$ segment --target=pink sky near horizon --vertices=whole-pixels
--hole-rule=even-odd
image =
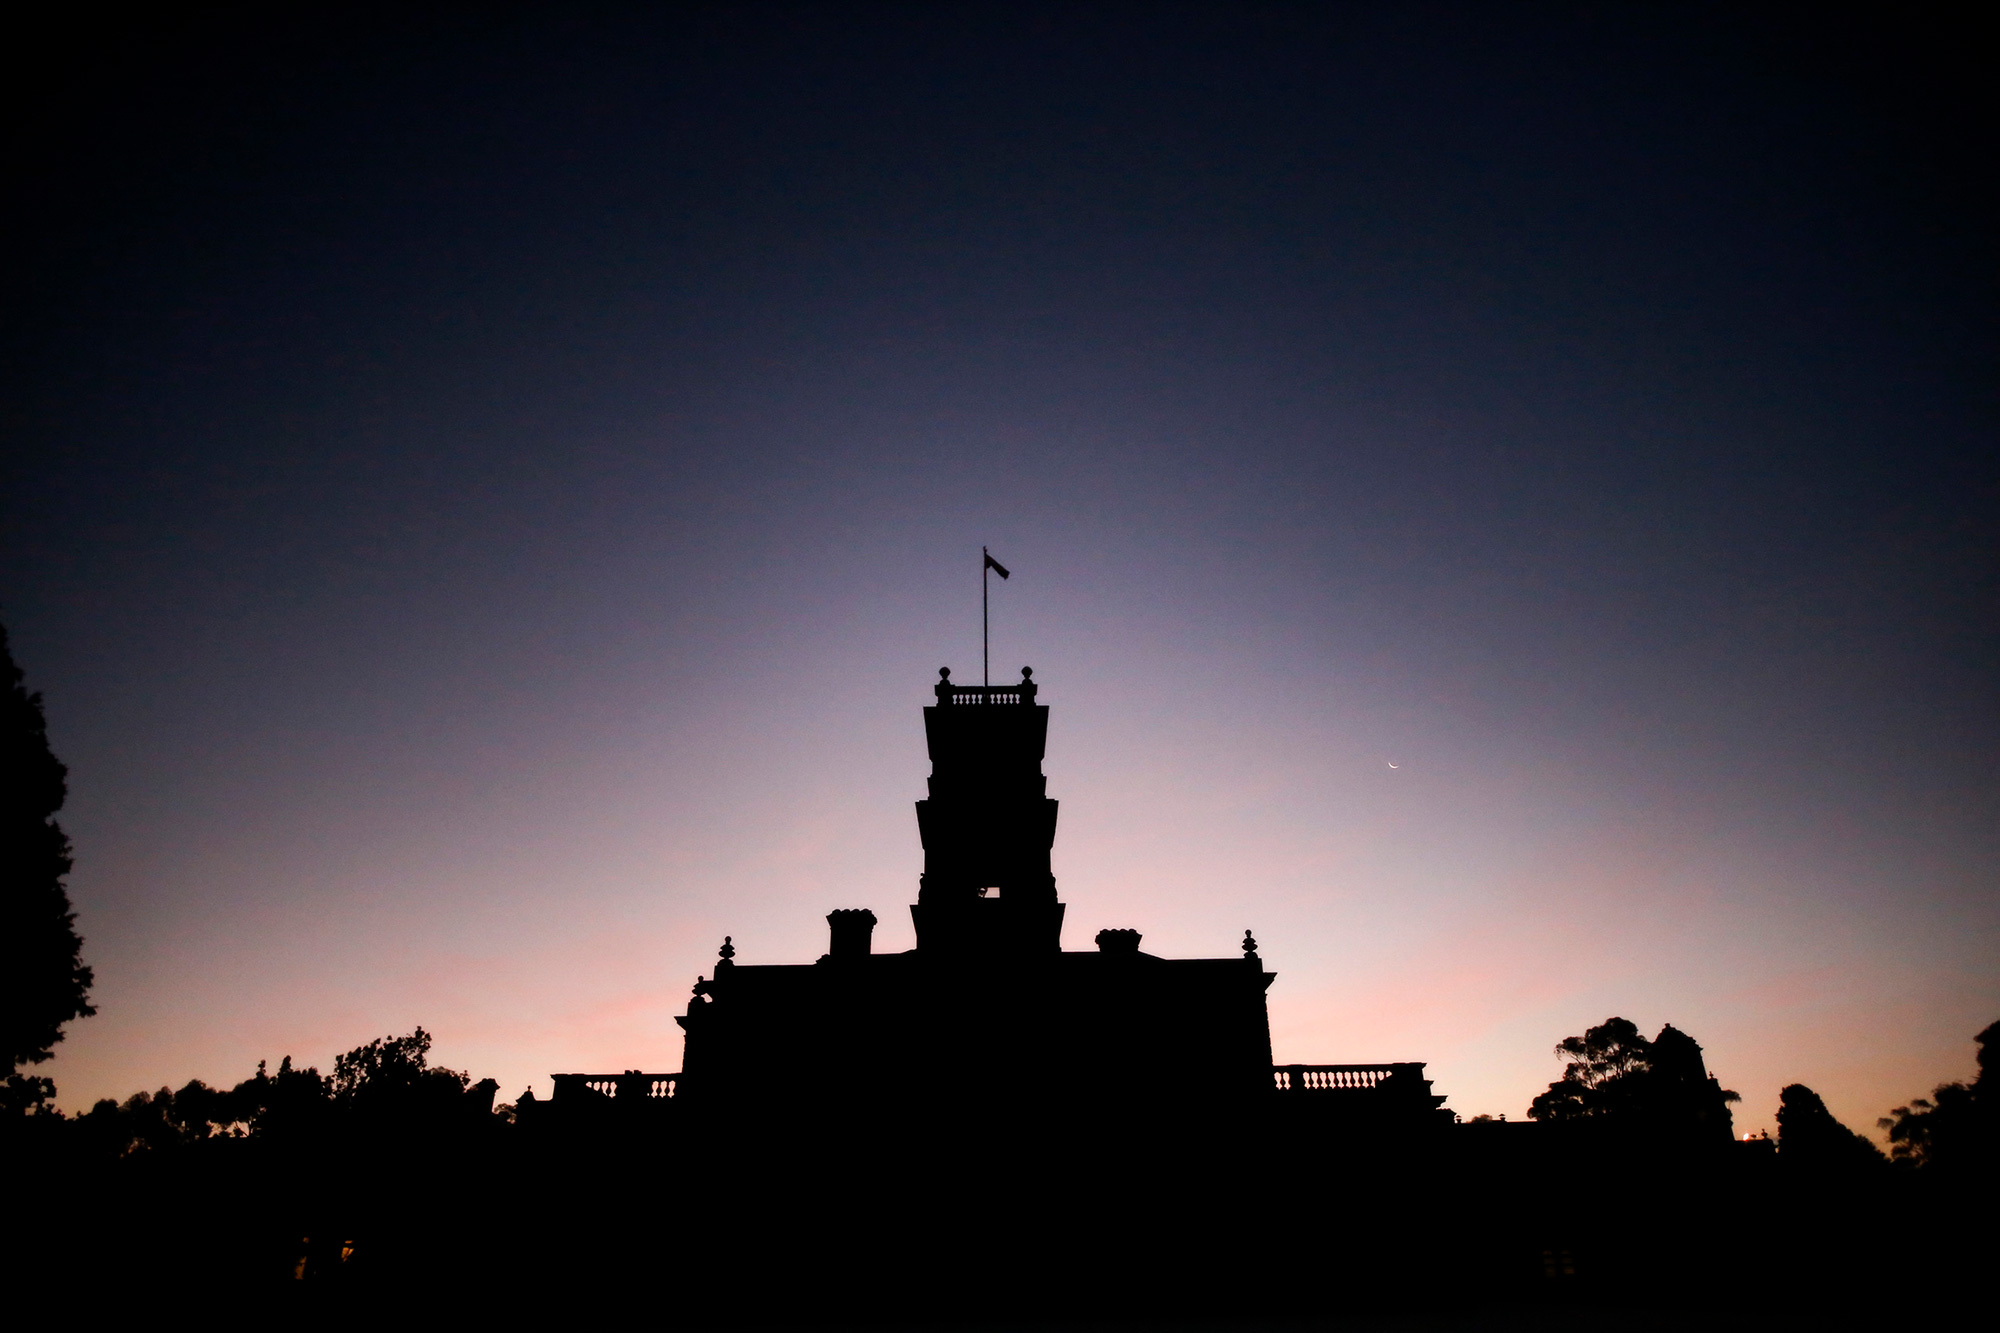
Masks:
[[[1318,1063],[1421,1059],[1455,1111],[1516,1116],[1559,1070],[1554,1041],[1614,1014],[1691,1031],[1724,1084],[1742,1092],[1738,1131],[1770,1129],[1779,1085],[1806,1081],[1854,1128],[1970,1067],[1970,1036],[1997,998],[1974,949],[1887,922],[1858,897],[1857,866],[1742,832],[1701,793],[1608,800],[1570,757],[1489,720],[1402,721],[1391,771],[1365,684],[1338,709],[1251,676],[1213,713],[1206,685],[1084,676],[1059,653],[1032,651],[1052,714],[1048,788],[1063,804],[1055,858],[1072,949],[1109,924],[1140,928],[1146,949],[1170,956],[1232,956],[1248,926],[1278,978],[1269,998],[1277,1059]],[[435,845],[397,835],[398,819],[358,786],[383,843],[334,852],[312,818],[208,828],[224,837],[169,874],[216,896],[210,911],[152,939],[161,903],[125,924],[96,905],[104,875],[88,774],[80,774],[70,824],[81,850],[75,887],[103,1013],[74,1027],[49,1071],[68,1109],[193,1077],[224,1084],[284,1055],[325,1068],[338,1050],[422,1023],[442,1062],[500,1080],[508,1098],[562,1070],[678,1068],[677,1014],[726,933],[745,961],[809,962],[823,950],[827,909],[872,906],[882,951],[911,947],[907,913],[920,857],[910,803],[922,791],[926,669],[894,670],[891,645],[863,645],[873,663],[801,692],[767,666],[697,699],[697,721],[655,719],[559,766],[529,762],[498,788],[476,772],[421,811],[448,834]]]

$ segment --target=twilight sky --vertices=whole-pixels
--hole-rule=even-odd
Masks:
[[[1771,1126],[1780,1085],[1806,1081],[1854,1128],[1971,1067],[1971,1034],[2000,1014],[2000,738],[1990,123],[1972,34],[1940,24],[1819,28],[1777,11],[1381,6],[1340,9],[773,8],[678,16],[226,19],[154,30],[54,29],[13,52],[0,610],[71,775],[72,888],[100,1005],[48,1065],[67,1108],[193,1077],[228,1084],[288,1052],[306,1063],[422,1022],[444,1062],[545,1094],[550,1071],[679,1068],[677,1013],[726,932],[746,963],[817,958],[831,907],[874,907],[878,949],[912,944],[924,704],[938,665],[977,680],[980,544],[1015,571],[994,593],[995,679],[1032,663],[1052,711],[1048,771],[1069,947],[1125,925],[1164,955],[1227,956],[1256,929],[1281,1061],[1424,1060],[1454,1110],[1517,1115],[1560,1069],[1551,1045],[1614,1013],[1695,1034],[1750,1130]]]

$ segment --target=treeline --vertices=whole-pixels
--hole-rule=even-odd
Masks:
[[[65,1117],[44,1095],[0,1109],[0,1133],[101,1160],[168,1152],[223,1140],[252,1140],[296,1147],[357,1136],[380,1140],[509,1135],[520,1118],[513,1104],[496,1104],[498,1082],[430,1063],[433,1036],[420,1026],[408,1035],[378,1038],[336,1056],[329,1075],[284,1058],[273,1072],[261,1061],[254,1074],[225,1090],[199,1081],[97,1102],[88,1112]],[[1730,1106],[1742,1100],[1706,1072],[1697,1042],[1669,1024],[1650,1040],[1631,1021],[1616,1016],[1556,1045],[1567,1067],[1528,1108],[1528,1120],[1545,1124],[1616,1127],[1641,1140],[1734,1142]],[[1796,1082],[1781,1089],[1776,1138],[1750,1141],[1792,1167],[1840,1172],[1889,1170],[2000,1180],[2000,1079],[1991,1068],[2000,1057],[2000,1021],[1975,1036],[1977,1073],[1971,1081],[1949,1081],[1878,1120],[1890,1150],[1839,1122],[1812,1088]],[[517,1110],[535,1111],[530,1090]]]
[[[733,1126],[699,1118],[549,1117],[555,1103],[495,1105],[496,1082],[430,1062],[431,1034],[421,1029],[353,1047],[324,1073],[288,1058],[224,1089],[193,1081],[63,1116],[45,1103],[0,1125],[25,1195],[44,1202],[11,1216],[13,1252],[77,1282],[106,1267],[189,1297],[282,1289],[317,1311],[387,1292],[416,1299],[441,1288],[545,1295],[653,1269],[662,1256],[730,1281],[707,1288],[695,1323],[731,1321],[728,1293],[779,1274],[758,1309],[812,1315],[820,1286],[872,1260],[872,1235],[924,1252],[931,1286],[902,1313],[969,1299],[980,1276],[948,1266],[959,1252],[910,1218],[1002,1219],[1028,1237],[1050,1225],[1042,1186],[1013,1192],[988,1175],[914,1177],[924,1205],[911,1213],[904,1182],[861,1186],[838,1168],[851,1149],[884,1164],[909,1151],[911,1127],[887,1122],[827,1153],[824,1126],[775,1114],[769,1125]],[[1768,1310],[1790,1300],[1882,1306],[1896,1284],[1865,1265],[1869,1228],[1895,1215],[1925,1218],[1926,1239],[1900,1255],[1896,1281],[1939,1287],[1975,1270],[2000,1134],[2000,1099],[1990,1067],[2000,1022],[1978,1034],[1978,1073],[1885,1116],[1890,1154],[1841,1124],[1805,1085],[1784,1088],[1775,1139],[1738,1140],[1728,1120],[1734,1097],[1701,1068],[1698,1044],[1670,1027],[1650,1038],[1615,1018],[1558,1044],[1567,1066],[1519,1123],[1380,1138],[1265,1138],[1256,1117],[1211,1126],[1211,1142],[1109,1139],[1133,1156],[1117,1190],[1096,1182],[1072,1198],[1066,1243],[1088,1244],[1105,1227],[1119,1238],[1100,1267],[1066,1270],[1060,1299],[1125,1300],[1120,1264],[1209,1273],[1211,1288],[1264,1262],[1320,1264],[1328,1281],[1391,1275],[1383,1291],[1429,1275],[1435,1299],[1463,1308],[1522,1301],[1595,1301],[1671,1307],[1727,1298]],[[1190,1240],[1227,1200],[1205,1184],[1215,1163],[1243,1152],[1267,1156],[1277,1184],[1256,1192],[1258,1217],[1212,1254]],[[1759,1219],[1765,1231],[1754,1265],[1714,1270],[1711,1228],[1728,1217]],[[1368,1222],[1304,1205],[1327,1187],[1369,1199]],[[995,1292],[993,1310],[1042,1311],[1043,1297]],[[1630,1286],[1657,1268],[1675,1279],[1657,1290]],[[1468,1216],[1472,1224],[1435,1233],[1435,1215]],[[974,1137],[954,1150],[961,1168],[982,1153]],[[1073,1189],[1072,1160],[1045,1185]],[[1193,1301],[1221,1299],[1197,1282]]]
[[[497,1269],[506,1252],[488,1232],[510,1180],[517,1183],[526,1160],[511,1107],[495,1105],[497,1082],[431,1063],[432,1035],[421,1029],[370,1041],[336,1057],[328,1073],[286,1058],[226,1088],[198,1081],[98,1102],[82,1114],[64,1115],[43,1097],[0,1118],[0,1152],[18,1196],[34,1206],[0,1211],[0,1246],[28,1270],[61,1276],[72,1289],[115,1276],[103,1299],[144,1308],[164,1293],[205,1300],[233,1293],[372,1290],[420,1293],[431,1280]],[[532,1191],[540,1201],[553,1197],[547,1184]]]
[[[1705,1070],[1699,1044],[1670,1024],[1649,1040],[1632,1021],[1615,1016],[1557,1044],[1554,1052],[1567,1061],[1563,1075],[1532,1101],[1527,1118],[1544,1124],[1618,1126],[1644,1139],[1733,1139],[1731,1105],[1741,1101],[1738,1093],[1722,1088]],[[1781,1088],[1777,1138],[1751,1140],[1795,1168],[1843,1171],[1891,1169],[1985,1180],[2000,1174],[2000,1078],[1991,1068],[2000,1058],[2000,1022],[1994,1022],[1975,1036],[1977,1075],[1970,1081],[1950,1081],[1877,1120],[1890,1145],[1886,1153],[1871,1138],[1840,1123],[1813,1089],[1797,1082]],[[1481,1114],[1473,1123],[1488,1123],[1495,1118]]]
[[[407,1036],[379,1038],[337,1056],[330,1076],[313,1067],[298,1068],[287,1055],[273,1074],[262,1061],[253,1076],[223,1090],[193,1079],[178,1090],[139,1091],[122,1102],[104,1098],[66,1127],[75,1150],[100,1158],[172,1151],[218,1140],[249,1139],[300,1146],[334,1137],[360,1135],[378,1138],[433,1137],[441,1133],[492,1133],[512,1119],[513,1107],[494,1105],[498,1084],[490,1078],[474,1083],[467,1073],[429,1064],[432,1036],[420,1027]]]

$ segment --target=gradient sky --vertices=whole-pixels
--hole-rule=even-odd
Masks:
[[[1552,1044],[1613,1013],[1695,1034],[1750,1130],[1770,1126],[1782,1084],[1808,1082],[1855,1128],[1971,1067],[1971,1034],[2000,1014],[2000,644],[1996,644],[1991,141],[1980,46],[1948,25],[1820,27],[1778,10],[1391,6],[1322,9],[748,9],[693,16],[232,18],[147,30],[56,29],[12,52],[1,611],[71,776],[72,888],[99,1004],[49,1064],[66,1108],[194,1077],[227,1084],[288,1053],[305,1062],[423,1023],[444,1062],[546,1094],[550,1071],[679,1068],[677,1013],[726,932],[746,963],[817,958],[831,907],[872,906],[880,949],[912,945],[924,704],[938,665],[977,680],[980,544],[1015,570],[993,593],[995,678],[1032,663],[1052,711],[1047,763],[1070,948],[1125,925],[1166,956],[1233,955],[1245,926],[1262,942],[1281,1061],[1423,1060],[1456,1111],[1519,1114],[1560,1068]]]

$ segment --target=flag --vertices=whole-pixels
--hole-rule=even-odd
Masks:
[[[994,571],[1004,580],[1010,577],[1009,571],[992,557],[988,554],[984,554],[984,566]]]

